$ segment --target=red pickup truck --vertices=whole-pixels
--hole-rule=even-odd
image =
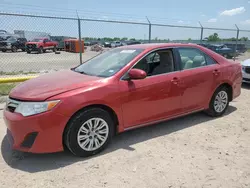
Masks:
[[[58,43],[54,41],[52,41],[47,38],[37,38],[33,39],[33,40],[26,43],[26,49],[27,53],[31,53],[33,51],[37,51],[39,53],[43,53],[47,50],[53,50],[55,52],[58,45]]]

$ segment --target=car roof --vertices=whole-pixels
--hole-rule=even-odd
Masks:
[[[133,48],[148,49],[148,50],[152,49],[161,48],[176,47],[198,47],[199,45],[191,43],[186,44],[182,43],[148,43],[144,44],[137,44],[120,47],[123,48]]]

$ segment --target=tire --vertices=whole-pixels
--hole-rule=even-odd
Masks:
[[[114,122],[108,112],[100,108],[92,108],[81,112],[77,114],[71,119],[66,128],[64,134],[64,143],[69,150],[76,156],[85,157],[94,155],[100,152],[107,147],[108,144],[111,140],[114,133]],[[96,131],[98,131],[98,127],[100,132],[90,131],[89,123],[92,122],[92,125],[99,120],[99,124],[97,126]],[[83,140],[79,140],[81,136]],[[98,145],[99,142],[99,147]]]
[[[43,49],[43,53],[47,52],[46,51],[46,49]]]
[[[6,52],[7,50],[6,49],[2,49],[2,52]]]
[[[27,53],[30,54],[32,52],[29,50],[27,50]]]
[[[17,52],[17,50],[18,50],[16,46],[12,46],[11,51],[13,52]]]
[[[56,50],[56,46],[54,46],[53,51],[54,52],[56,52],[57,48]]]
[[[43,53],[43,47],[39,47],[38,52],[39,54]]]
[[[227,88],[225,87],[219,87],[215,92],[213,95],[209,105],[209,109],[206,111],[205,112],[210,116],[214,117],[218,117],[223,115],[227,109],[229,104],[229,93]],[[223,102],[223,106],[220,110],[218,107],[219,104],[222,104]],[[224,99],[220,102],[217,100],[221,100],[217,98],[219,98]],[[226,96],[224,97],[219,97],[221,96]],[[217,103],[217,105],[216,105],[215,103]],[[217,108],[215,107],[217,106]]]
[[[25,49],[21,49],[23,53],[24,51],[25,53]]]

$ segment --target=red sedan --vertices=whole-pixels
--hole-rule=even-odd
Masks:
[[[178,117],[202,110],[214,117],[223,115],[228,106],[229,102],[240,95],[242,78],[241,65],[238,63],[230,62],[223,57],[201,46],[192,44],[168,44],[148,44],[125,46],[110,50],[70,70],[47,74],[25,82],[19,85],[11,91],[4,113],[4,117],[7,128],[7,134],[11,141],[14,149],[34,153],[40,153],[57,152],[67,148],[74,154],[78,156],[88,156],[98,153],[106,147],[114,134]]]

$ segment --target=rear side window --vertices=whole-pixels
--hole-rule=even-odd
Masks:
[[[207,55],[205,55],[206,61],[207,66],[208,65],[217,64],[216,61],[209,56]]]
[[[216,64],[216,62],[210,57],[199,50],[194,48],[180,48],[178,49],[180,56],[181,60],[181,64],[182,70],[191,69],[200,67],[209,65]]]

